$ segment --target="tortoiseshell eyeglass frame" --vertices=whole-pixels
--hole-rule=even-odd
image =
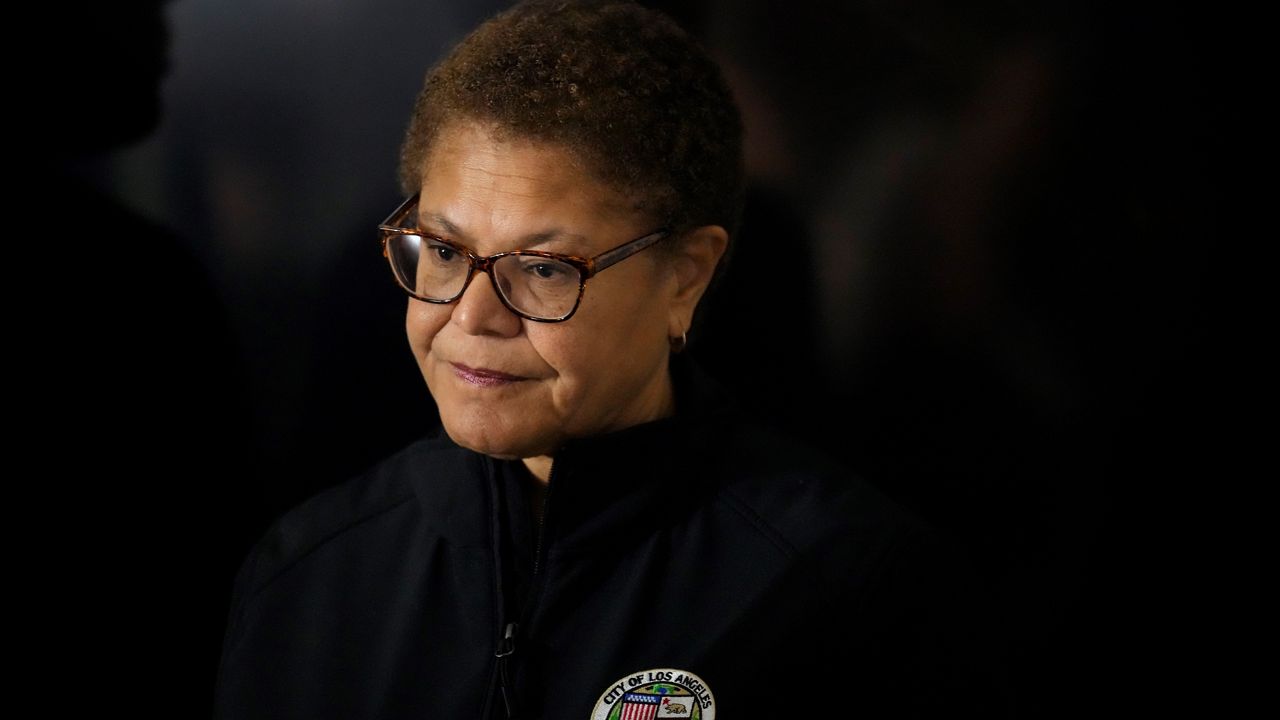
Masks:
[[[453,303],[464,293],[478,270],[488,274],[495,290],[500,287],[492,269],[495,261],[506,256],[540,257],[560,261],[577,269],[579,276],[578,292],[573,306],[566,314],[556,317],[538,317],[514,308],[501,291],[496,293],[506,309],[523,318],[538,322],[562,322],[572,317],[580,306],[587,280],[603,270],[654,245],[671,234],[672,230],[669,226],[661,228],[592,257],[587,257],[532,250],[509,251],[485,257],[476,255],[469,249],[449,239],[405,224],[406,220],[416,217],[419,194],[415,193],[403,201],[379,226],[382,254],[387,259],[397,284],[411,296],[420,301],[441,304]],[[389,239],[398,235],[416,235],[436,241],[455,249],[468,260],[469,268],[467,277],[458,293],[447,299],[428,298],[417,293],[402,282],[388,248]]]

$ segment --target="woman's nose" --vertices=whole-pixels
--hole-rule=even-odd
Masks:
[[[511,336],[519,333],[522,325],[522,319],[507,308],[498,296],[497,291],[489,274],[477,271],[461,297],[456,301],[451,320],[469,334]]]

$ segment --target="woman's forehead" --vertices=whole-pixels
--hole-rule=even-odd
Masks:
[[[498,139],[478,126],[455,128],[442,134],[423,165],[417,220],[423,228],[449,234],[455,239],[472,245],[484,237],[503,244],[572,244],[585,251],[598,240],[607,247],[620,241],[620,236],[644,225],[634,203],[584,169],[576,157],[561,146],[521,138]]]

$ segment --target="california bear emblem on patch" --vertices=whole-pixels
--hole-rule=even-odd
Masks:
[[[686,720],[714,720],[715,714],[714,698],[709,687],[696,675],[687,671],[668,668],[660,668],[636,672],[619,679],[601,695],[595,706],[590,720],[653,720],[657,718],[682,718]]]

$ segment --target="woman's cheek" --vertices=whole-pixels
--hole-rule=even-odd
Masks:
[[[430,350],[433,339],[447,320],[447,314],[439,312],[437,307],[429,303],[425,303],[410,298],[406,314],[406,332],[413,354],[420,362]]]

